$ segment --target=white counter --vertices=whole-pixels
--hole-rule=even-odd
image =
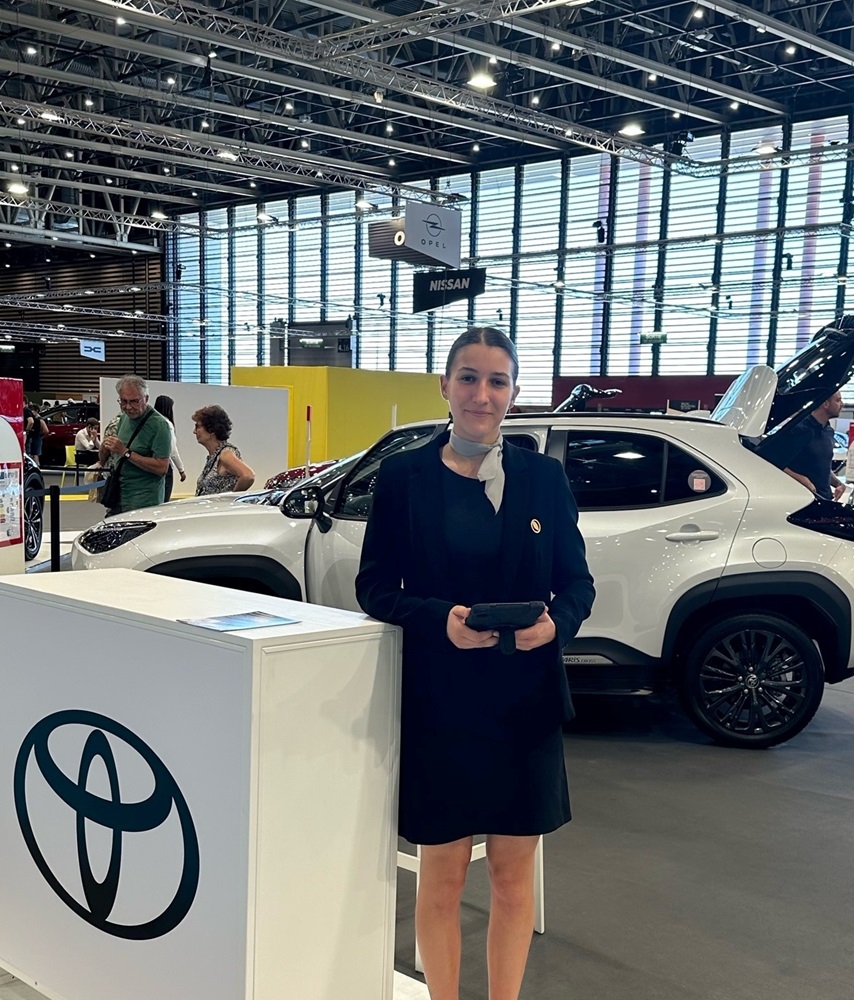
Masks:
[[[392,997],[400,644],[398,631],[355,614],[124,570],[0,578],[4,726],[0,731],[0,964],[46,995],[67,1000],[148,1000],[153,996],[192,1000],[388,1000]],[[297,618],[297,624],[220,634],[175,621],[179,620],[256,610]]]

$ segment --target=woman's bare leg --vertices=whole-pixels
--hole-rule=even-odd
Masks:
[[[491,889],[491,903],[487,945],[487,958],[489,985],[489,1000],[518,1000],[534,926],[534,894],[533,885],[535,852],[538,840],[537,836],[520,837],[496,835],[487,837],[487,860]]]
[[[416,934],[431,1000],[458,1000],[461,947],[461,939],[459,913],[461,899],[472,848],[472,838],[468,837],[446,844],[421,846],[420,881],[416,905]]]

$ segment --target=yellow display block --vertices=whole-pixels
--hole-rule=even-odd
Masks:
[[[273,366],[269,367],[232,367],[231,385],[288,388],[291,401],[289,455],[289,467],[305,464],[307,407],[311,406],[312,428],[310,460],[319,461],[328,458],[342,458],[366,448],[391,428],[395,405],[397,425],[421,420],[447,417],[447,402],[440,396],[439,375],[308,366]]]

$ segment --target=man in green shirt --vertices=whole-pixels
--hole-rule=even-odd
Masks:
[[[108,515],[160,504],[164,499],[165,476],[169,466],[171,450],[171,430],[169,422],[149,405],[149,396],[146,381],[137,375],[127,374],[116,382],[118,400],[122,413],[115,435],[104,437],[99,454],[102,466],[112,455],[114,468],[122,458],[119,472],[121,483],[121,504],[109,510]]]

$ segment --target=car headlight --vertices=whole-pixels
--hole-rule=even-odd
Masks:
[[[156,527],[156,522],[148,521],[125,521],[117,524],[104,523],[87,530],[80,535],[78,540],[82,548],[91,553],[101,553],[112,550],[140,536]]]

